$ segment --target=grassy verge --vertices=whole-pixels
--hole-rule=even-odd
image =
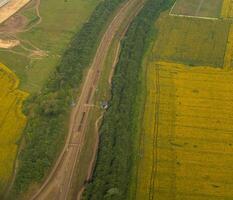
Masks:
[[[109,108],[105,116],[100,132],[100,144],[95,171],[92,182],[88,186],[83,198],[92,200],[107,199],[115,200],[116,199],[126,199],[128,195],[128,186],[130,183],[134,153],[134,144],[137,116],[136,117],[137,104],[135,101],[140,88],[140,82],[138,79],[142,71],[141,66],[142,59],[148,43],[148,37],[155,19],[158,16],[162,9],[166,8],[170,1],[162,0],[149,0],[143,9],[131,25],[122,44],[122,50],[115,74],[113,78],[112,95]]]

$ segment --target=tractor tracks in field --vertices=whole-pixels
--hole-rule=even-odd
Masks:
[[[155,71],[156,69],[156,81],[155,85],[156,93],[156,102],[154,107],[155,111],[155,119],[153,133],[153,145],[152,164],[152,168],[150,178],[149,196],[149,200],[154,200],[155,198],[155,184],[157,172],[158,149],[158,143],[159,125],[159,121],[160,103],[160,78],[159,65],[157,65]]]
[[[152,132],[153,133],[152,142],[152,153],[151,151],[152,157],[152,161],[150,175],[148,189],[148,195],[145,199],[151,200],[155,200],[156,199],[155,192],[156,183],[156,179],[158,168],[157,164],[158,160],[158,139],[159,131],[160,111],[160,66],[158,65],[157,64],[155,68],[156,72],[156,80],[154,84],[156,96],[155,98],[155,102],[153,106],[153,112],[155,116],[153,125],[154,124]],[[146,134],[144,129],[143,128],[140,134],[139,145],[138,143],[139,149],[139,160],[136,162],[140,163],[140,160],[144,153],[145,143],[145,134]],[[132,199],[138,199],[137,195],[138,187],[138,178],[140,175],[140,168],[138,164],[137,163],[136,171],[135,190],[134,190]],[[143,106],[143,108],[144,106],[142,121],[145,116],[147,107],[146,103],[147,101],[147,97]],[[147,77],[148,75],[148,71],[147,67],[145,73]],[[148,89],[148,87],[146,83],[146,92]]]

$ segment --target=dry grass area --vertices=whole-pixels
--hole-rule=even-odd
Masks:
[[[16,157],[17,153],[18,143],[21,137],[22,131],[24,127],[26,122],[26,117],[21,113],[22,107],[22,101],[26,98],[27,94],[23,92],[18,90],[19,81],[13,72],[0,63],[0,123],[0,197],[7,184],[12,175],[14,164]]]
[[[233,200],[233,194],[233,119],[232,115],[233,105],[233,71],[228,72],[222,69],[201,66],[193,68],[185,65],[165,62],[153,63],[148,67],[147,78],[147,96],[144,115],[140,149],[140,158],[137,182],[137,187],[136,200],[147,199],[166,200],[170,199],[185,200]]]
[[[222,0],[176,0],[175,4],[172,9],[171,14],[175,15],[179,15],[196,17],[200,17],[217,18],[221,15]]]
[[[164,15],[159,18],[158,25],[159,32],[157,40],[154,46],[154,58],[157,60],[164,60],[172,62],[184,63],[190,65],[223,66],[225,49],[227,44],[230,22],[225,20],[210,20],[193,18],[175,17]]]
[[[11,1],[2,7],[0,9],[0,24],[7,20],[10,17],[22,8],[28,3],[32,0],[11,0]]]

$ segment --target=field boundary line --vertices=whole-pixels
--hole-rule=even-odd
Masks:
[[[174,8],[176,5],[177,1],[175,1],[175,2],[170,10],[169,15],[172,15],[172,12]]]
[[[220,20],[220,18],[210,17],[205,17],[190,15],[185,15],[179,14],[169,13],[170,16],[179,17],[189,18],[193,18],[196,19],[194,18],[198,19],[213,20],[213,21],[218,20]]]
[[[218,20],[221,18],[213,17],[206,17],[191,15],[178,14],[174,14],[173,11],[177,3],[177,0],[176,0],[171,9],[170,10],[169,15],[172,16],[180,17],[195,18],[199,19],[214,20]],[[195,14],[196,14],[198,13],[201,7],[201,6],[202,5],[204,0],[201,0],[200,3],[199,8],[200,6],[200,8],[197,9]]]

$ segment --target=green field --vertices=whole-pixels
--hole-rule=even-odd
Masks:
[[[177,0],[171,12],[171,14],[188,16],[199,17],[206,17],[215,18],[220,17],[223,0]]]
[[[209,20],[193,18],[174,17],[172,16],[164,15],[159,19],[158,25],[159,33],[157,41],[154,46],[154,58],[157,60],[164,60],[168,61],[173,62],[183,63],[191,65],[200,65],[215,66],[222,67],[224,59],[224,55],[228,37],[229,27],[229,22],[217,20]]]
[[[42,19],[41,23],[28,31],[15,35],[22,41],[22,46],[16,47],[11,51],[0,50],[0,61],[11,68],[17,74],[21,81],[21,88],[29,92],[36,92],[40,90],[42,86],[48,78],[49,75],[58,63],[60,58],[73,36],[81,27],[83,23],[87,21],[90,15],[100,0],[74,0],[64,1],[48,0],[46,1],[41,1],[40,12]],[[33,7],[27,7],[21,13],[28,18],[27,28],[38,22],[38,18]],[[48,56],[35,55],[35,53],[39,49]]]

